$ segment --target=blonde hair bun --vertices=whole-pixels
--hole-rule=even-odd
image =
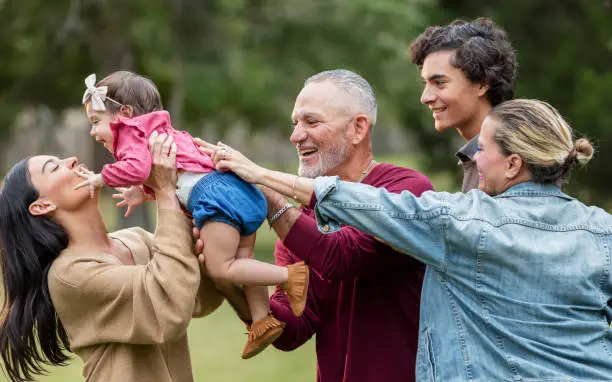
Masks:
[[[578,164],[582,166],[586,165],[592,158],[594,153],[594,149],[591,143],[587,139],[583,138],[579,138],[574,142],[575,159]]]

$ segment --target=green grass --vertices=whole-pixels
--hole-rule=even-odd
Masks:
[[[257,382],[261,381],[274,382],[311,382],[315,380],[315,357],[314,342],[310,341],[299,349],[292,352],[284,353],[271,347],[253,359],[247,360],[241,360],[241,352],[246,340],[245,327],[235,316],[231,308],[225,303],[219,309],[209,316],[192,320],[188,332],[192,364],[195,381],[236,382]],[[42,382],[57,382],[78,381],[82,380],[81,374],[82,362],[75,356],[69,366],[50,369],[49,375],[38,379]],[[0,380],[4,380],[0,375]]]

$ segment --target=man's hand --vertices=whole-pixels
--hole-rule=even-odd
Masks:
[[[119,207],[127,206],[127,209],[124,215],[125,218],[129,217],[133,210],[135,206],[143,204],[147,199],[146,194],[141,186],[132,186],[128,188],[119,187],[115,189],[119,192],[111,196],[115,199],[123,199],[117,203],[116,202],[116,206]]]
[[[194,254],[197,258],[203,271],[206,271],[205,264],[205,257],[203,252],[204,250],[204,242],[200,237],[200,233],[199,229],[195,225],[195,219],[193,222],[194,225],[192,229],[192,233],[194,238]]]
[[[249,325],[252,323],[251,313],[243,289],[235,284],[229,282],[210,278],[217,289],[226,299],[242,321]],[[194,254],[198,259],[202,273],[209,277],[205,266],[204,243],[200,236],[200,232],[196,226],[194,220],[194,226],[192,229],[195,245],[194,246]]]

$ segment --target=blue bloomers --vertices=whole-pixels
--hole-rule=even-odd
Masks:
[[[241,236],[247,236],[255,232],[263,222],[267,215],[267,202],[261,191],[253,185],[244,181],[231,172],[221,172],[215,171],[201,178],[193,188],[189,196],[186,208],[193,217],[199,230],[206,221],[212,221],[225,223],[234,227],[239,231]]]

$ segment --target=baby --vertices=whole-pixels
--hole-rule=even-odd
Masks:
[[[243,285],[253,320],[242,356],[247,359],[261,352],[282,333],[284,325],[270,314],[267,286],[276,285],[285,291],[295,316],[302,315],[305,306],[309,276],[308,267],[302,262],[283,267],[254,260],[255,233],[267,216],[266,200],[259,189],[243,181],[232,172],[217,172],[210,157],[200,152],[187,132],[174,130],[168,112],[164,111],[158,89],[151,80],[129,71],[116,71],[97,83],[94,73],[87,77],[83,102],[87,116],[91,124],[91,135],[114,155],[116,162],[104,166],[100,174],[82,172],[86,180],[75,187],[88,186],[92,188],[107,186],[119,188],[121,201],[118,205],[128,205],[127,216],[136,205],[143,203],[152,192],[146,185],[152,163],[148,145],[149,136],[154,132],[171,135],[175,143],[178,178],[176,194],[182,206],[194,219],[205,245],[206,266],[211,277]]]

